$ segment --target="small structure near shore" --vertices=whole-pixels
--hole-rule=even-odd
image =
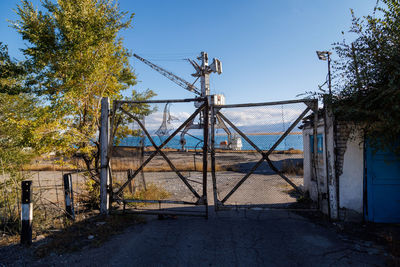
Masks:
[[[317,132],[317,159],[316,164],[312,164],[314,150],[313,121],[305,119],[302,127],[303,133],[304,159],[304,189],[308,192],[311,199],[319,203],[320,210],[334,219],[347,220],[363,220],[375,222],[400,223],[400,160],[398,156],[386,151],[375,151],[368,145],[368,141],[363,137],[361,129],[351,122],[346,122],[334,119],[333,115],[320,111]]]

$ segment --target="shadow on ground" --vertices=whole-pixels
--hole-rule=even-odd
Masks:
[[[303,166],[303,159],[283,159],[285,160],[272,161],[272,162],[277,169],[284,172],[289,171],[295,173],[296,173],[296,170],[300,170],[300,168],[302,172]],[[263,161],[259,167],[252,173],[257,174],[262,174],[271,175],[276,174],[269,166],[266,161]],[[251,169],[251,168],[258,162],[255,161],[251,162],[247,162],[238,164],[237,167],[238,168],[237,172],[246,173],[248,173]]]

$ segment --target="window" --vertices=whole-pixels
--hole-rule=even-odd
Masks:
[[[317,134],[317,152],[318,154],[322,154],[323,152],[323,138],[322,134]],[[312,135],[310,135],[310,147],[311,153],[314,153],[314,136]]]

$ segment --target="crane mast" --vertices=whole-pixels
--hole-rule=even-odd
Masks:
[[[195,77],[200,78],[201,89],[200,91],[197,87],[181,78],[170,72],[160,67],[141,57],[136,54],[132,55],[161,74],[183,88],[198,95],[202,97],[208,97],[210,94],[210,74],[215,73],[222,74],[222,64],[218,59],[214,58],[212,63],[213,64],[209,65],[208,60],[208,54],[202,51],[200,55],[197,59],[202,63],[199,64],[192,60],[188,59],[189,63],[193,66],[196,72],[191,76]],[[200,120],[198,124],[194,124],[194,119],[186,125],[181,134],[180,142],[182,146],[183,151],[186,143],[185,136],[187,132],[191,129],[201,129],[203,126],[203,119],[200,115]],[[228,139],[228,148],[231,148],[232,142],[232,135],[229,129],[218,115],[215,115],[217,120],[216,127],[221,128],[226,132]],[[225,101],[223,95],[214,95],[219,97],[218,98],[217,104],[224,104]],[[197,108],[201,106],[201,102],[193,102]],[[166,112],[164,111],[163,125],[166,123]],[[210,114],[200,114],[206,116],[210,116]]]

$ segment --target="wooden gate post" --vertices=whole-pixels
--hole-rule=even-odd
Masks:
[[[101,101],[101,118],[100,141],[100,162],[101,166],[100,175],[100,210],[101,214],[108,214],[110,206],[109,199],[110,201],[109,189],[108,191],[110,180],[109,174],[108,159],[108,153],[109,131],[109,109],[110,103],[108,97],[103,97]]]

